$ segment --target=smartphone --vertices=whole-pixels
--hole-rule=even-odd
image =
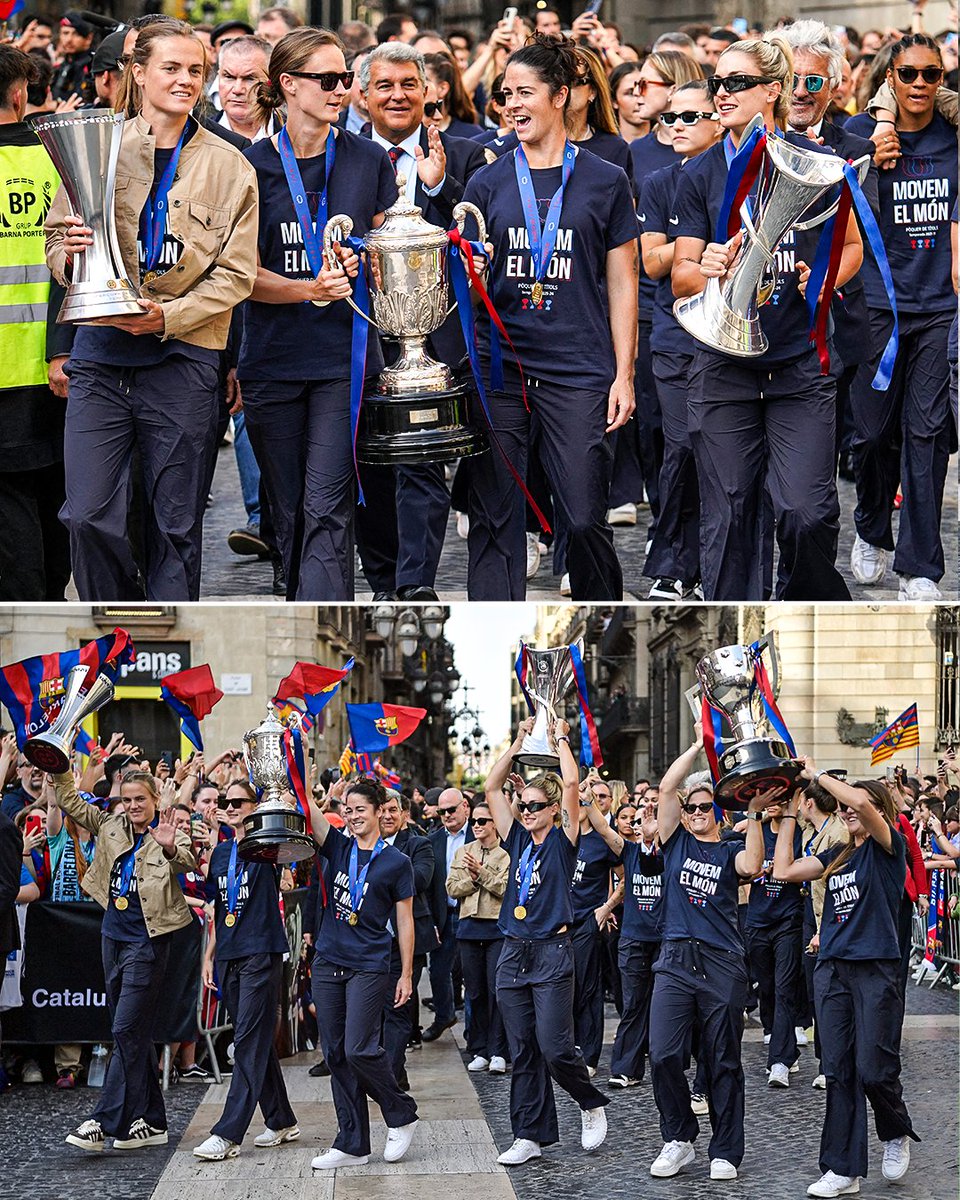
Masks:
[[[586,14],[597,16],[602,6],[602,0],[590,0],[590,2],[585,10]]]
[[[748,22],[746,18],[742,17],[737,17],[732,20],[731,24],[734,30],[741,38],[745,37],[748,32]]]
[[[889,764],[886,768],[886,779],[892,782],[895,777],[895,768]]]
[[[163,750],[160,755],[160,761],[164,762],[171,773],[173,772],[174,766],[174,755],[172,750]]]
[[[512,29],[518,14],[518,8],[511,6],[505,8],[500,24],[506,28]]]
[[[24,827],[24,836],[33,836],[42,831],[43,823],[43,815],[37,812],[29,814],[26,819]]]

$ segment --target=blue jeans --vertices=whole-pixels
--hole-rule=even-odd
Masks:
[[[249,525],[260,525],[259,487],[260,483],[260,469],[247,432],[244,414],[242,410],[233,416],[234,432],[234,445],[243,501]]]

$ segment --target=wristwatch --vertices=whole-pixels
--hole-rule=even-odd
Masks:
[[[758,822],[762,822],[763,818],[763,812],[753,812],[747,814],[747,818]]]

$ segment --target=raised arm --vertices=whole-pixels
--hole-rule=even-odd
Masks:
[[[575,846],[579,843],[579,768],[569,742],[569,724],[560,718],[554,722],[553,734],[556,741],[560,764],[562,784],[561,817],[563,831],[571,843]]]
[[[765,849],[762,828],[762,821],[748,818],[745,849],[737,854],[735,861],[736,872],[744,879],[751,879],[758,875],[763,866]],[[751,799],[748,811],[755,814],[761,813],[768,804],[782,796],[782,788],[774,787],[758,793]],[[795,820],[784,820],[784,824],[795,827]],[[793,835],[793,827],[790,831],[791,839]]]
[[[45,777],[40,797],[47,803],[46,824],[46,833],[48,838],[56,837],[61,831],[63,824],[63,815],[58,805],[54,786],[49,775]]]
[[[680,822],[680,791],[684,780],[690,773],[703,744],[702,725],[698,721],[695,725],[695,739],[689,748],[675,760],[667,770],[660,783],[657,819],[658,832],[661,846],[672,836]]]
[[[613,853],[619,857],[623,854],[624,840],[605,818],[596,806],[591,793],[590,798],[585,801],[582,807],[585,809],[592,828],[598,833]]]
[[[105,816],[98,807],[88,803],[79,796],[72,773],[68,772],[54,776],[55,797],[57,805],[83,827],[95,834],[99,832]]]
[[[493,817],[499,835],[503,840],[507,837],[514,822],[514,816],[511,804],[503,790],[504,784],[511,772],[514,755],[520,752],[524,738],[532,731],[534,723],[533,717],[528,717],[521,721],[514,741],[492,768],[484,785],[484,795]]]
[[[892,827],[880,811],[875,807],[869,794],[866,790],[852,786],[823,771],[817,771],[812,759],[806,757],[801,778],[816,781],[839,802],[855,812],[864,828],[888,854],[892,852]]]
[[[796,826],[797,803],[795,794],[785,805],[784,817],[793,816],[794,820],[782,819],[776,842],[773,869],[773,878],[788,882],[801,883],[821,878],[825,869],[823,865],[815,855],[806,856],[796,861],[794,857],[794,834]]]

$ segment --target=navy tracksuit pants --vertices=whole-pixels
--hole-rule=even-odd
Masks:
[[[569,1094],[583,1111],[606,1105],[610,1100],[592,1085],[582,1056],[575,1047],[573,1013],[574,975],[573,953],[569,935],[565,934],[540,942],[505,938],[497,969],[497,999],[506,1032],[512,1063],[510,1106],[512,1132],[516,1139],[529,1139],[543,1145],[554,1143],[560,1139],[551,1078]]]
[[[102,940],[102,955],[108,1006],[114,1045],[103,1087],[93,1115],[107,1136],[126,1138],[134,1121],[142,1116],[152,1128],[166,1130],[167,1121],[153,1036],[154,1016],[162,1000],[164,980],[172,935],[162,935],[142,942],[123,942],[105,936]]]
[[[836,379],[822,376],[815,349],[801,357],[768,371],[707,350],[697,350],[691,369],[688,412],[701,496],[700,559],[704,593],[706,600],[755,600],[764,598],[761,507],[766,483],[776,522],[780,555],[777,600],[848,600],[850,594],[836,566],[840,514],[835,465]]]
[[[744,1076],[741,1059],[743,1015],[747,997],[747,976],[743,956],[693,940],[664,942],[654,968],[655,978],[650,1015],[650,1062],[653,1087],[663,1141],[693,1142],[699,1132],[699,1121],[691,1110],[691,1093],[684,1073],[690,1042],[690,1028],[695,1020],[699,1025],[698,1065],[705,1065],[710,1120],[713,1132],[708,1150],[710,1159],[721,1158],[738,1167],[744,1155]]]
[[[608,393],[528,379],[526,392],[530,413],[524,407],[518,373],[506,371],[506,391],[489,393],[493,423],[503,449],[520,476],[525,478],[530,445],[537,445],[559,519],[566,531],[566,561],[574,600],[621,600],[623,588],[622,572],[606,517],[613,455],[605,430]],[[469,476],[468,598],[474,600],[522,600],[526,593],[525,500],[496,446],[472,461]]]
[[[259,1104],[267,1128],[278,1131],[296,1125],[296,1118],[289,1102],[278,1057],[274,1045],[283,968],[283,955],[260,953],[235,959],[216,960],[221,991],[234,1027],[234,1066],[224,1110],[211,1132],[237,1144],[242,1142]]]
[[[403,467],[361,464],[360,473],[366,504],[357,508],[357,543],[364,575],[373,592],[387,592],[410,586],[434,587],[450,509],[450,497],[445,482],[443,465],[434,462]]]
[[[390,972],[358,972],[315,958],[312,970],[313,991],[324,1059],[331,1071],[331,1082],[339,1129],[333,1148],[355,1156],[369,1155],[371,1148],[367,1095],[378,1105],[388,1128],[398,1128],[413,1122],[417,1116],[417,1106],[412,1097],[400,1091],[381,1040],[382,1014],[391,986]]]
[[[903,496],[893,568],[897,574],[940,580],[944,572],[944,558],[940,534],[942,502],[950,452],[956,449],[956,419],[949,403],[949,366],[947,360],[947,339],[953,313],[949,311],[920,314],[899,313],[899,348],[889,389],[877,392],[871,385],[879,359],[892,327],[892,316],[888,310],[868,310],[876,354],[859,368],[850,393],[855,429],[852,447],[858,496],[855,518],[858,535],[870,544],[893,551],[892,512],[898,485],[902,484]]]
[[[688,405],[688,389],[692,355],[653,352],[652,365],[661,410],[663,437],[663,458],[659,481],[660,510],[643,574],[650,578],[670,578],[691,585],[700,579],[700,492],[689,428]]]
[[[899,1043],[904,1007],[898,986],[898,960],[867,960],[849,961],[820,958],[814,973],[816,1017],[822,1048],[822,1069],[827,1081],[825,1114],[820,1147],[820,1169],[846,1176],[866,1176],[868,1165],[866,1101],[870,1100],[878,1138],[883,1142],[907,1135],[917,1141],[901,1092]]]
[[[462,970],[464,991],[470,1007],[469,1049],[476,1054],[489,1059],[495,1056],[508,1058],[506,1035],[497,1003],[496,988],[496,970],[504,939],[498,936],[487,940],[459,939],[458,944]]]
[[[611,1063],[611,1075],[621,1075],[637,1079],[644,1078],[645,1061],[649,1048],[649,1031],[650,1009],[654,982],[653,965],[660,949],[659,943],[633,941],[620,937],[619,962],[623,999],[623,1011],[614,1041]]]
[[[661,503],[658,480],[663,460],[664,438],[658,392],[651,367],[651,321],[641,316],[638,327],[638,350],[634,375],[635,419],[611,435],[614,447],[614,465],[608,507],[617,507],[623,504],[640,502],[645,489],[652,519],[648,534],[652,534],[658,520]]]
[[[242,381],[245,420],[270,508],[276,545],[283,559],[288,588],[287,599],[317,601],[352,600],[354,595],[354,515],[356,495],[349,407],[349,379],[318,381]]]
[[[802,915],[795,919],[761,927],[746,927],[747,949],[751,974],[758,984],[760,1015],[764,1030],[771,1035],[768,1051],[768,1069],[775,1063],[791,1066],[800,1056],[795,1042],[801,981]]]
[[[70,380],[64,438],[66,499],[59,516],[69,531],[74,579],[81,601],[121,601],[143,599],[180,602],[200,599],[202,525],[215,442],[220,396],[219,368],[184,356],[174,355],[154,366],[120,368],[71,359],[67,367]],[[128,515],[132,502],[131,458],[138,449],[143,489],[143,585],[139,579],[128,535]]]
[[[601,934],[592,910],[587,917],[571,929],[570,935],[574,958],[575,985],[574,990],[574,1024],[575,1042],[588,1066],[597,1067],[602,1049],[604,1030],[604,1003]]]

